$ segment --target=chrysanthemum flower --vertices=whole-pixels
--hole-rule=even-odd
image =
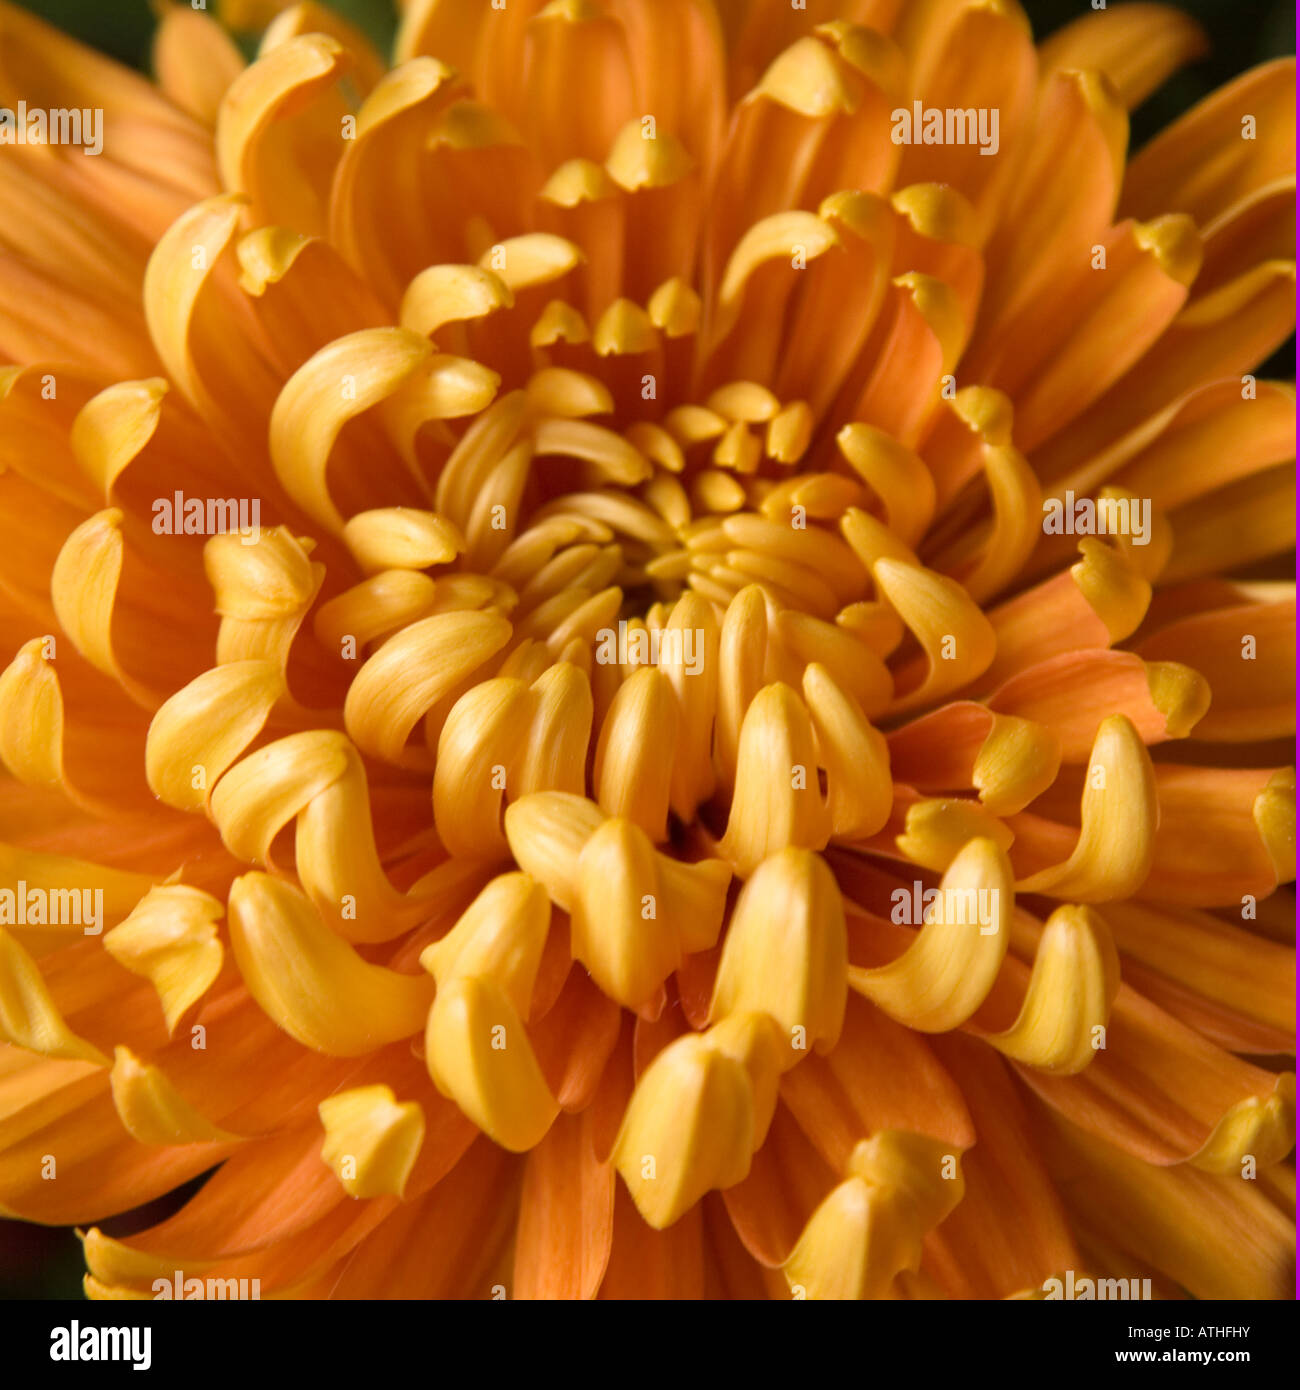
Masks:
[[[81,1224],[92,1297],[153,1297],[156,1280],[257,1278],[262,1297],[1003,1297],[1036,1293],[1054,1276],[1148,1277],[1162,1296],[1283,1297],[1291,1277],[1293,900],[1293,589],[1266,563],[1292,546],[1293,391],[1249,374],[1293,329],[1294,64],[1251,71],[1127,159],[1128,112],[1201,44],[1189,21],[1152,4],[1087,15],[1037,50],[1016,0],[409,0],[392,69],[333,12],[307,2],[276,13],[250,66],[210,16],[180,6],[161,20],[154,87],[0,2],[0,106],[103,109],[103,155],[41,142],[0,146],[0,607],[7,667],[0,679],[0,888],[0,1207],[35,1222]],[[212,1172],[177,1215],[126,1240],[92,1225]],[[102,893],[102,935],[70,911]]]

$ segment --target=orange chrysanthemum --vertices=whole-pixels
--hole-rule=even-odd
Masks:
[[[161,19],[154,88],[0,0],[0,106],[103,111],[103,154],[39,141],[0,143],[0,555],[0,918],[0,1207],[35,1222],[92,1224],[214,1170],[179,1214],[129,1239],[83,1234],[92,1297],[143,1297],[183,1276],[257,1280],[262,1297],[1007,1297],[1058,1276],[1147,1277],[1164,1296],[1284,1297],[1291,1274],[1293,981],[1294,777],[1294,591],[1266,562],[1292,546],[1293,390],[1248,375],[1293,329],[1294,64],[1266,64],[1210,98],[1127,162],[1127,112],[1201,45],[1189,21],[1154,4],[1086,15],[1039,49],[1013,0],[409,0],[391,71],[351,26],[315,3],[278,7],[250,66],[212,18],[183,6]]]

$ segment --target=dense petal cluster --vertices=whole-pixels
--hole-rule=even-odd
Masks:
[[[1293,894],[1294,586],[1270,563],[1293,547],[1294,390],[1250,374],[1294,328],[1294,63],[1266,64],[1208,99],[1129,160],[1127,113],[1202,45],[1194,24],[1155,4],[1087,15],[1038,48],[1014,0],[407,0],[391,69],[339,15],[317,3],[228,5],[226,18],[266,28],[250,64],[212,16],[180,5],[161,14],[152,86],[0,1],[0,106],[102,111],[102,154],[42,140],[0,149],[0,762],[0,1209],[35,1221],[82,1224],[92,1297],[146,1297],[175,1276],[257,1279],[262,1297],[1014,1297],[1064,1275],[1150,1278],[1160,1296],[1286,1297],[1293,1250]],[[195,1197],[161,1225],[121,1240],[92,1225],[214,1169]]]

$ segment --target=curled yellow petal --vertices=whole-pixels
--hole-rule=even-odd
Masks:
[[[507,873],[492,880],[473,901],[447,935],[425,949],[419,960],[423,968],[433,975],[440,989],[461,975],[495,980],[522,1018],[527,1015],[550,924],[551,906],[544,888],[524,873]]]
[[[324,924],[307,897],[298,890],[261,873],[249,873],[236,880],[229,891],[228,917],[233,954],[250,992],[270,1019],[302,1044],[332,1056],[360,1056],[417,1033],[423,1024],[434,987],[426,975],[409,976],[369,963]]]
[[[1182,663],[1170,661],[1145,662],[1145,672],[1152,701],[1164,717],[1166,733],[1174,739],[1187,737],[1209,710],[1212,698],[1211,684],[1198,672]]]
[[[947,1144],[923,1135],[886,1129],[857,1144],[849,1161],[849,1174],[815,1210],[782,1269],[795,1297],[820,1300],[880,1299],[888,1296],[893,1281],[903,1272],[918,1270],[924,1236],[947,1216],[963,1198],[965,1187],[958,1157]]]
[[[465,90],[452,68],[432,57],[416,56],[381,76],[356,115],[355,138],[345,141],[341,158],[337,159],[330,196],[330,239],[352,265],[364,268],[386,302],[398,303],[411,275],[400,273],[391,260],[391,228],[378,190],[392,187],[393,169],[416,154],[436,117]]]
[[[339,776],[317,790],[298,811],[295,841],[295,859],[299,881],[330,928],[351,942],[388,941],[428,917],[435,905],[416,889],[406,895],[394,888],[383,868],[373,826],[367,775],[358,752],[345,740],[340,743],[344,766]]]
[[[121,922],[150,890],[154,880],[149,876],[63,855],[37,852],[0,841],[0,892],[13,895],[5,905],[19,935],[75,932],[75,939],[100,934],[106,924]],[[37,890],[51,910],[44,915],[59,917],[61,921],[34,922],[29,911],[25,925],[20,919],[18,884],[25,883],[30,903],[33,890]]]
[[[528,733],[517,768],[512,770],[519,795],[545,790],[555,790],[580,794],[586,785],[586,763],[594,712],[590,681],[584,672],[568,661],[561,661],[542,672],[529,688],[530,718]]]
[[[160,13],[153,39],[153,66],[160,88],[179,106],[207,126],[214,125],[224,91],[245,66],[244,59],[233,40],[216,20],[199,9],[171,6]]]
[[[313,601],[324,572],[322,566],[313,564],[310,557],[313,542],[295,537],[287,528],[281,527],[260,532],[254,545],[243,544],[242,538],[230,534],[213,536],[204,547],[204,571],[213,592],[215,610],[223,617],[253,623],[274,620],[298,613]]]
[[[756,1106],[753,1081],[744,1063],[713,1043],[707,1035],[687,1034],[662,1050],[638,1080],[611,1157],[643,1219],[657,1230],[672,1225],[710,1190],[733,1186],[747,1176],[755,1146]]]
[[[517,292],[562,278],[585,260],[584,252],[576,244],[556,235],[537,232],[507,239],[486,251],[480,262],[481,267],[496,272],[509,291]]]
[[[836,438],[839,449],[855,471],[881,500],[889,526],[907,545],[914,546],[924,534],[934,514],[936,495],[933,478],[921,459],[883,430],[860,422],[844,426]]]
[[[747,100],[767,99],[807,117],[819,118],[838,113],[849,113],[857,109],[859,97],[849,80],[849,70],[839,63],[828,44],[810,36],[801,38],[779,54],[766,70]]]
[[[602,725],[595,757],[594,779],[599,805],[610,815],[624,817],[638,825],[656,842],[666,839],[673,766],[665,751],[675,747],[679,714],[673,686],[666,673],[644,666],[620,686]]]
[[[65,542],[55,562],[50,581],[50,595],[58,621],[75,647],[93,666],[116,682],[137,703],[151,710],[161,702],[158,696],[125,670],[118,658],[113,637],[114,617],[125,552],[122,510],[112,508],[99,512],[77,527]]]
[[[589,839],[578,857],[577,892],[572,911],[571,946],[573,957],[585,965],[603,992],[631,1010],[649,1004],[669,974],[680,965],[681,947],[665,905],[660,905],[656,857],[651,841],[637,825],[623,818],[608,819]]]
[[[1002,851],[1009,850],[1014,840],[1013,832],[978,802],[956,799],[923,799],[909,806],[906,813],[904,833],[896,837],[896,844],[907,860],[938,872],[946,871],[963,847],[976,838],[993,840]]]
[[[870,725],[858,703],[837,684],[825,667],[815,662],[807,667],[803,680],[804,695],[816,735],[820,761],[826,772],[831,833],[838,838],[867,838],[880,830],[888,819],[894,801],[888,747],[884,736]]]
[[[501,806],[510,785],[510,772],[517,762],[531,712],[529,688],[521,679],[502,677],[479,683],[459,698],[449,713],[440,733],[433,788],[435,822],[444,845],[452,854],[485,858],[506,848],[501,826]]]
[[[981,804],[994,815],[1006,815],[1022,809],[1055,781],[1061,762],[1060,740],[1046,725],[1007,715],[994,715],[989,732],[976,757],[972,774],[972,784],[979,793]]]
[[[772,420],[780,410],[780,403],[777,397],[765,387],[750,381],[736,381],[719,388],[711,393],[705,403],[707,409],[717,412],[734,422],[761,423]]]
[[[606,170],[615,183],[630,193],[643,188],[662,188],[678,182],[686,177],[694,167],[694,161],[680,141],[667,131],[660,131],[654,139],[646,139],[642,121],[639,117],[624,126],[616,137],[605,165]]]
[[[336,440],[345,423],[395,393],[432,353],[428,339],[402,328],[364,329],[329,343],[299,368],[284,386],[275,403],[270,422],[270,453],[275,472],[286,490],[311,518],[334,534],[342,533],[345,520],[330,496],[326,481],[327,465]]]
[[[112,502],[116,481],[157,432],[163,411],[163,403],[171,385],[163,378],[151,378],[147,380],[117,383],[92,398],[78,413],[72,427],[70,441],[79,465],[102,493],[106,503]]]
[[[207,199],[182,214],[157,243],[147,265],[143,287],[143,302],[149,335],[171,381],[175,382],[187,399],[207,416],[220,418],[220,410],[200,375],[191,346],[191,329],[200,298],[224,252],[235,235],[249,200],[237,192]]]
[[[789,1043],[776,1020],[765,1012],[733,1012],[709,1028],[704,1035],[710,1047],[739,1062],[747,1069],[752,1089],[754,1123],[752,1141],[755,1151],[764,1144],[776,1107]]]
[[[399,507],[373,510],[353,515],[344,526],[343,539],[361,568],[368,574],[390,569],[422,569],[451,562],[465,547],[464,539],[452,523],[432,512]]]
[[[72,1032],[54,1003],[37,964],[19,942],[7,931],[0,929],[0,1040],[53,1058],[91,1062],[108,1067],[108,1058],[89,1042]]]
[[[569,209],[616,196],[617,189],[605,169],[595,161],[583,158],[576,158],[567,161],[554,170],[540,191],[539,198],[558,207]]]
[[[741,890],[728,928],[708,1015],[711,1023],[738,1012],[763,1012],[773,1017],[788,1044],[782,1068],[794,1067],[811,1045],[824,1052],[834,1046],[842,1028],[847,999],[848,946],[843,904],[835,879],[822,857],[805,849],[787,848],[765,860]]]
[[[829,817],[822,800],[817,771],[817,749],[811,716],[800,697],[789,686],[778,682],[757,692],[744,716],[738,751],[735,790],[721,851],[746,877],[767,857],[789,846],[820,850],[826,845],[830,830]]]
[[[916,555],[881,519],[852,505],[841,518],[840,525],[844,537],[863,566],[873,568],[880,559],[891,559],[914,568],[920,568]]]
[[[436,354],[422,360],[397,388],[378,403],[375,414],[405,462],[417,486],[428,494],[420,467],[417,438],[425,424],[476,416],[491,404],[501,385],[499,374],[471,358],[445,354]]]
[[[158,994],[170,1034],[187,1009],[204,994],[220,974],[225,954],[215,924],[225,914],[222,902],[197,888],[181,884],[168,884],[151,888],[124,920],[104,937],[104,949],[125,969],[150,980]]]
[[[804,270],[842,242],[829,222],[807,211],[786,211],[763,218],[746,230],[728,259],[718,293],[716,319],[711,336],[715,362],[722,362],[722,355],[747,336],[746,309],[759,304],[768,285],[783,284],[787,294]]]
[[[606,385],[594,376],[564,368],[550,367],[534,373],[526,388],[529,402],[539,414],[564,418],[580,418],[591,415],[612,413],[614,409],[613,397]],[[629,442],[639,447],[629,431]]]
[[[279,832],[319,795],[345,775],[350,765],[347,737],[333,731],[312,730],[274,741],[239,762],[220,780],[211,797],[211,814],[229,850],[245,862],[269,865],[271,846]]]
[[[679,598],[666,625],[664,642],[661,646],[660,670],[671,683],[677,702],[678,716],[671,786],[671,806],[679,818],[689,823],[700,804],[712,796],[716,783],[712,759],[713,725],[717,699],[719,632],[712,608],[696,595],[688,592]]]
[[[647,312],[635,303],[624,298],[612,302],[597,321],[592,333],[592,344],[598,357],[628,356],[652,352],[659,342],[659,334]]]
[[[492,271],[469,265],[436,265],[428,268],[413,278],[407,287],[400,308],[400,326],[424,336],[433,337],[447,324],[478,320],[497,310],[514,305],[514,295],[504,281]]]
[[[1150,502],[1149,531],[1143,543],[1139,544],[1136,537],[1123,527],[1123,512],[1114,510],[1109,513],[1118,519],[1112,526],[1114,544],[1143,579],[1153,583],[1163,574],[1172,554],[1175,540],[1173,526],[1164,507]],[[1135,518],[1143,500],[1127,489],[1114,485],[1106,485],[1097,491],[1097,507],[1100,515],[1103,505],[1115,509],[1119,503],[1129,509],[1128,514]]]
[[[587,842],[606,819],[599,807],[581,796],[559,792],[539,792],[521,798],[506,809],[504,820],[506,836],[513,856],[522,870],[545,885],[553,902],[565,911],[571,910],[576,895],[578,859]]]
[[[341,118],[346,110],[338,96],[316,121],[305,115],[351,66],[351,57],[339,42],[323,33],[290,38],[266,52],[234,79],[221,101],[217,119],[215,152],[224,187],[250,196],[261,221],[276,221],[312,233],[324,229],[324,204],[328,175],[342,150]],[[331,128],[338,133],[338,149],[321,148]],[[300,131],[295,127],[305,120],[316,129]],[[293,170],[294,178],[285,178],[286,167]]]
[[[334,652],[352,652],[351,638],[357,652],[370,644],[393,635],[412,622],[431,615],[438,603],[440,592],[446,592],[429,576],[415,571],[398,570],[384,572],[363,581],[317,607],[313,619],[313,631],[322,646]]]
[[[679,277],[673,277],[658,287],[650,297],[647,307],[652,320],[668,339],[677,339],[692,335],[698,330],[703,310],[701,298],[687,282]]]
[[[1271,776],[1268,786],[1256,797],[1252,810],[1254,822],[1271,861],[1279,883],[1291,882],[1296,878],[1295,814],[1295,776],[1291,768]]]
[[[1251,1096],[1233,1106],[1221,1119],[1213,1132],[1189,1162],[1196,1167],[1210,1172],[1241,1177],[1244,1157],[1251,1156],[1259,1168],[1266,1168],[1285,1159],[1294,1145],[1295,1129],[1295,1073],[1284,1073],[1277,1078],[1274,1088],[1267,1096]]]
[[[318,1113],[326,1134],[320,1156],[334,1172],[346,1192],[353,1197],[401,1196],[425,1138],[425,1121],[422,1109],[415,1101],[397,1102],[392,1089],[379,1084],[344,1090],[319,1103]]]
[[[92,810],[94,802],[77,791],[65,772],[65,707],[57,673],[46,656],[47,639],[36,638],[24,644],[0,676],[0,760],[18,780],[29,786],[59,788],[76,803]]]
[[[217,643],[217,664],[256,660],[271,662],[282,674],[287,668],[292,644],[325,578],[325,566],[309,560],[313,542],[295,537],[286,527],[260,531],[252,544],[244,544],[244,537],[231,534],[213,536],[204,547],[204,566],[222,620]],[[287,692],[282,701],[284,708],[295,708]]]
[[[1100,902],[1130,897],[1142,886],[1153,864],[1155,834],[1158,823],[1158,800],[1151,757],[1131,721],[1124,715],[1112,715],[1101,722],[1094,744],[1081,803],[1081,832],[1068,861],[1029,876],[1017,885],[1020,892],[1039,893],[1085,902]]]
[[[558,343],[583,344],[590,342],[591,334],[587,321],[578,310],[560,300],[552,300],[530,328],[529,341],[532,347],[540,349],[552,346]]]
[[[851,619],[863,616],[848,609],[841,610],[833,623],[793,609],[780,611],[774,626],[774,638],[800,663],[816,664],[832,679],[843,695],[854,701],[868,720],[881,715],[889,706],[893,690],[892,678],[882,659],[855,629]],[[879,605],[896,624],[899,619],[884,605]],[[851,607],[860,610],[868,606],[859,604]],[[805,672],[805,696],[808,690]]]
[[[1151,585],[1120,549],[1111,547],[1094,538],[1086,538],[1078,544],[1082,559],[1070,569],[1075,584],[1106,627],[1112,643],[1123,641],[1135,631],[1145,616],[1151,599]]]
[[[262,731],[272,710],[285,692],[283,676],[273,663],[253,660],[218,666],[196,678],[162,705],[152,721],[146,743],[146,775],[152,792],[167,804],[188,811],[202,811],[214,785]]]
[[[258,56],[288,41],[306,34],[325,34],[343,44],[353,62],[349,75],[364,96],[387,70],[387,65],[362,32],[331,7],[316,0],[295,0],[287,5],[281,0],[270,0],[268,5],[259,0],[226,0],[219,8],[222,23],[232,30],[263,31]],[[266,9],[279,11],[269,22],[259,14],[247,15],[248,10]],[[232,9],[246,13],[232,16]],[[242,17],[245,23],[235,22]]]
[[[912,632],[924,651],[927,669],[919,684],[894,698],[891,714],[929,704],[980,676],[991,665],[998,643],[991,624],[960,584],[941,574],[885,556],[874,562],[872,572],[882,594]]]
[[[1119,958],[1108,926],[1096,912],[1085,906],[1066,905],[1057,909],[1048,919],[1040,939],[1024,1003],[1012,1028],[985,1038],[996,1049],[1012,1059],[1041,1070],[1062,1075],[1074,1075],[1088,1066],[1100,1044],[1120,980]]]
[[[802,458],[811,443],[816,422],[811,409],[805,401],[796,401],[783,408],[768,424],[765,441],[765,453],[780,464],[795,464]]]
[[[633,445],[613,431],[586,421],[571,419],[550,419],[539,422],[534,431],[534,448],[538,456],[556,455],[583,459],[591,463],[611,483],[632,486],[646,480],[652,471],[650,463]],[[609,504],[626,506],[626,499],[612,498]]]
[[[730,866],[721,859],[709,859],[687,864],[667,854],[656,853],[656,863],[659,898],[663,911],[671,925],[685,955],[712,949],[721,931],[732,874]]]
[[[513,1152],[524,1152],[538,1145],[559,1113],[522,1022],[504,988],[493,980],[457,975],[439,990],[426,1020],[425,1055],[430,1076],[441,1093],[454,1101],[467,1117],[499,1145]]]
[[[747,284],[764,263],[784,261],[788,264],[796,250],[800,250],[809,262],[839,244],[839,238],[829,223],[809,212],[791,211],[773,215],[757,223],[747,231],[735,248],[727,265],[719,293],[720,309],[724,317],[729,308],[734,310]]]
[[[497,613],[446,613],[413,623],[388,641],[367,661],[350,686],[343,710],[348,731],[362,751],[394,764],[427,766],[433,762],[427,753],[406,749],[407,741],[419,720],[508,642],[512,631],[510,622]]]
[[[237,1141],[239,1137],[216,1126],[180,1094],[161,1069],[138,1058],[129,1048],[119,1045],[115,1049],[110,1081],[114,1105],[125,1129],[138,1142],[148,1145],[179,1145],[197,1143],[225,1143]]]
[[[950,863],[917,937],[898,959],[876,969],[849,968],[848,985],[898,1021],[921,1032],[945,1032],[962,1024],[979,1008],[992,989],[1008,947],[1014,894],[1012,871],[1004,851],[991,839],[974,839]]]
[[[762,590],[756,585],[748,585],[737,593],[727,606],[720,635],[718,705],[715,738],[715,746],[720,775],[729,789],[734,784],[742,727],[750,704],[762,685],[768,634],[767,610]]]
[[[1008,446],[985,444],[981,450],[994,515],[976,555],[959,563],[955,571],[968,593],[980,603],[1005,587],[1020,572],[1042,535],[1042,496],[1040,484],[1029,463],[1018,451]]]

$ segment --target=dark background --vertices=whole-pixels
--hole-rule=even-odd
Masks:
[[[1205,57],[1179,72],[1132,115],[1130,152],[1199,100],[1246,69],[1265,60],[1295,51],[1295,9],[1289,0],[1172,0],[1174,6],[1194,16],[1208,32],[1212,48]],[[0,1219],[0,1298],[80,1299],[84,1268],[79,1242],[70,1230],[39,1228]],[[154,15],[148,0],[14,0],[66,32],[133,67],[147,70]],[[370,36],[382,53],[388,53],[397,24],[392,0],[326,0]],[[121,1238],[164,1219],[201,1185],[202,1178],[157,1203],[99,1224],[105,1232]],[[1089,0],[1021,0],[1039,39],[1086,12]],[[1294,338],[1260,369],[1265,376],[1294,378]],[[256,46],[256,35],[236,35],[250,56]]]

